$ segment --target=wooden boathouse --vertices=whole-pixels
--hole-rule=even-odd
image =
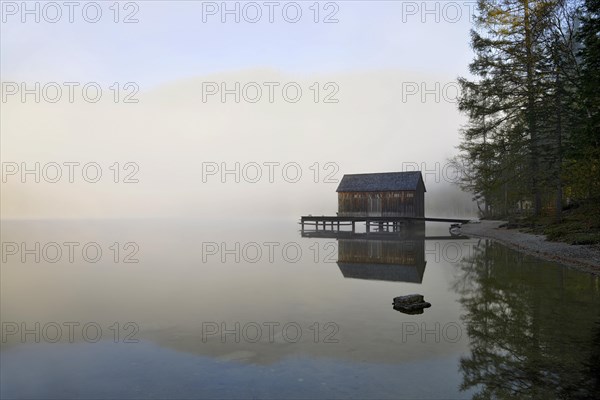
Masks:
[[[410,171],[408,172],[374,173],[344,175],[337,189],[338,197],[338,216],[353,217],[424,217],[424,201],[425,185],[420,171]]]
[[[378,227],[378,231],[398,231],[402,225],[409,224],[423,229],[426,221],[436,222],[467,223],[468,219],[425,217],[425,210],[424,195],[426,191],[421,172],[416,171],[399,172],[355,174],[344,175],[336,191],[338,195],[338,211],[335,216],[316,216],[310,215],[301,217],[302,233],[306,226],[313,226],[317,232],[320,224],[325,231],[329,224],[331,231],[341,232],[340,227],[346,225],[351,225],[351,231],[355,232],[356,222],[365,222],[367,234],[370,230],[372,224]]]

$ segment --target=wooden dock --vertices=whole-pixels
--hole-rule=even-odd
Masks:
[[[392,232],[378,232],[378,231],[366,233],[367,232],[352,232],[348,230],[341,230],[339,231],[327,229],[328,230],[309,230],[301,231],[301,237],[310,238],[314,238],[344,240],[371,240],[388,241],[411,240],[417,239],[422,240],[429,240],[436,241],[447,240],[468,239],[468,236],[461,234],[446,236],[424,236],[424,232],[411,230]]]
[[[311,215],[307,216],[302,216],[300,222],[303,233],[307,225],[313,227],[315,231],[319,231],[320,225],[323,231],[334,231],[341,232],[341,227],[346,226],[352,226],[351,232],[356,232],[356,223],[364,222],[366,225],[366,232],[370,232],[372,226],[377,226],[380,231],[395,232],[406,226],[423,224],[426,222],[442,222],[455,224],[459,223],[461,224],[468,223],[470,219],[447,218],[425,217],[374,216],[314,216]]]

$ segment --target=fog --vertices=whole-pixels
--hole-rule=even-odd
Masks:
[[[423,171],[426,188],[426,216],[474,215],[476,209],[467,194],[461,192],[453,183],[457,178],[456,172],[448,167],[447,159],[455,154],[463,118],[456,109],[456,76],[393,69],[329,74],[291,74],[272,69],[253,69],[201,76],[170,82],[137,92],[134,87],[121,87],[117,99],[113,89],[103,85],[101,98],[95,103],[85,100],[79,87],[75,88],[73,102],[69,101],[66,87],[62,87],[63,96],[55,103],[46,102],[56,88],[40,89],[41,101],[36,103],[32,94],[22,103],[20,93],[7,97],[3,105],[1,156],[3,160],[1,206],[2,218],[75,218],[263,216],[292,217],[308,214],[333,214],[337,207],[336,183],[347,173],[387,172],[419,169]]]

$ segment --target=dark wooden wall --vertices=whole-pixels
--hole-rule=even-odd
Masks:
[[[338,215],[343,216],[399,216],[424,217],[424,188],[421,183],[421,190],[411,191],[383,192],[338,192]]]

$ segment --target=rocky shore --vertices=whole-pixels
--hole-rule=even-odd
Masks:
[[[521,232],[515,229],[499,228],[506,221],[495,221],[483,220],[479,223],[470,223],[462,225],[461,229],[462,233],[468,236],[491,238],[500,242],[510,248],[547,260],[555,261],[583,271],[591,273],[595,275],[600,275],[600,246],[586,245],[572,245],[565,243],[547,241],[543,235],[537,235]]]

